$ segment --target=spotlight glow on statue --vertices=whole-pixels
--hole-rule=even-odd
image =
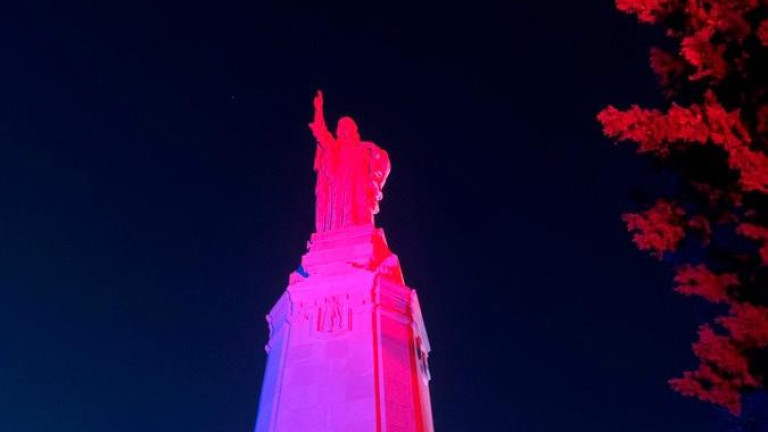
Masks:
[[[355,225],[373,224],[373,216],[379,212],[378,202],[382,199],[382,190],[391,169],[388,154],[372,142],[361,141],[357,126],[351,117],[343,117],[338,121],[336,137],[331,134],[327,128],[324,117],[322,92],[318,91],[314,101],[315,115],[310,127],[316,139],[317,144],[314,168],[317,173],[316,196],[316,232],[323,232]]]
[[[314,119],[310,126],[318,144],[313,168],[317,171],[316,196],[316,231],[311,237],[298,269],[290,274],[287,289],[267,315],[270,331],[267,360],[255,432],[433,432],[430,396],[428,359],[430,347],[416,292],[406,285],[397,256],[389,249],[383,230],[373,225],[390,167],[388,154],[373,143],[361,141],[354,121],[346,116],[339,120],[335,138],[327,129],[324,118],[322,93],[318,92],[314,101]]]

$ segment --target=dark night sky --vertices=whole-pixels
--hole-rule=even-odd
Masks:
[[[407,283],[418,290],[431,339],[432,397],[437,431],[620,431],[624,432],[711,431],[714,409],[670,392],[665,381],[695,363],[689,347],[704,313],[700,305],[671,293],[669,269],[634,249],[618,215],[636,205],[631,191],[661,187],[656,174],[628,148],[603,140],[593,115],[606,104],[660,103],[645,53],[659,35],[614,11],[611,0],[438,4],[275,5],[257,1],[104,1],[26,0],[0,13],[0,432],[123,432],[198,431],[247,432],[253,427],[264,366],[267,331],[264,316],[286,286],[288,273],[297,266],[312,228],[314,142],[308,130],[314,89],[324,88],[330,122],[343,113],[355,116],[363,136],[388,150],[394,164],[378,220],[403,265]]]

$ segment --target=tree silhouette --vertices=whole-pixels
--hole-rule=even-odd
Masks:
[[[675,290],[684,296],[694,296],[722,306],[722,314],[700,327],[693,351],[700,363],[697,368],[669,381],[672,388],[682,394],[725,407],[735,415],[741,414],[743,398],[756,401],[768,386],[768,0],[616,0],[619,11],[636,15],[640,22],[662,27],[674,47],[671,51],[655,48],[650,49],[650,64],[670,105],[662,109],[648,109],[634,105],[623,110],[609,105],[596,116],[608,138],[636,143],[638,153],[649,156],[679,177],[679,186],[667,196],[660,197],[644,210],[623,215],[637,247],[663,260],[673,258],[676,263]]]

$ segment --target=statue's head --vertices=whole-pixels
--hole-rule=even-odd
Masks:
[[[357,142],[361,139],[356,124],[352,118],[348,117],[343,117],[338,120],[336,135],[342,141],[353,142]]]

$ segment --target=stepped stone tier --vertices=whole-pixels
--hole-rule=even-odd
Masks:
[[[300,266],[290,275],[288,287],[267,316],[270,332],[267,347],[268,357],[255,432],[432,432],[433,428],[428,384],[430,379],[427,361],[430,349],[416,292],[405,285],[398,258],[389,249],[383,230],[374,226],[373,219],[389,169],[387,154],[370,142],[366,150],[350,156],[322,154],[333,149],[327,142],[325,147],[318,143],[317,176],[325,175],[318,168],[318,157],[335,163],[326,179],[329,183],[316,189],[319,203],[316,227]],[[338,132],[334,151],[361,144]],[[322,119],[322,100],[320,95],[315,100],[316,118],[312,126],[317,138],[318,110]],[[360,198],[357,208],[344,208],[350,201],[343,196]],[[343,183],[362,179],[366,184],[351,185]],[[343,165],[350,163],[362,165],[353,168]],[[346,169],[359,173],[338,173]],[[369,178],[355,177],[364,172]]]

